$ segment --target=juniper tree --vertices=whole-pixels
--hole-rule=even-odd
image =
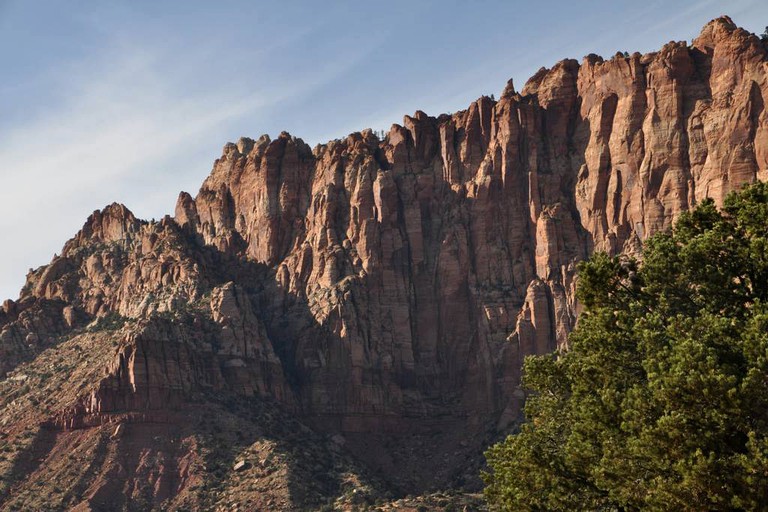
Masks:
[[[503,510],[756,510],[768,504],[768,185],[759,183],[727,198],[720,212],[709,199],[679,219],[672,231],[653,236],[644,246],[642,262],[598,253],[580,266],[578,297],[586,308],[570,338],[570,350],[558,354],[528,357],[524,365],[524,383],[532,392],[525,407],[527,421],[519,432],[486,452],[490,471],[484,475],[486,496],[492,507]]]

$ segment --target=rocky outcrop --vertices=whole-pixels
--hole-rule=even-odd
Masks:
[[[238,287],[231,282],[212,290],[210,304],[210,318],[205,312],[192,310],[176,316],[165,315],[138,322],[124,339],[111,362],[105,369],[105,376],[85,399],[64,420],[73,425],[95,415],[118,413],[122,411],[145,411],[154,412],[180,408],[201,391],[230,391],[240,395],[269,397],[278,401],[288,410],[293,409],[294,398],[284,376],[280,361],[269,342],[262,324],[255,314],[249,297]]]
[[[677,216],[708,196],[721,204],[726,194],[749,182],[768,177],[768,115],[763,107],[768,88],[767,44],[724,17],[710,22],[692,44],[670,42],[656,53],[563,61],[534,75],[518,94],[510,81],[498,102],[483,96],[463,111],[434,118],[420,111],[392,128],[382,141],[370,129],[312,148],[290,134],[229,142],[196,196],[180,194],[174,217],[151,223],[139,221],[121,204],[96,212],[52,264],[32,272],[19,300],[0,309],[0,373],[39,353],[34,341],[45,337],[49,347],[75,328],[99,329],[107,321],[129,322],[104,376],[60,417],[60,426],[84,425],[100,415],[181,408],[207,390],[273,399],[320,430],[349,437],[348,449],[385,473],[401,464],[419,468],[420,453],[443,454],[450,463],[431,480],[413,476],[413,489],[449,485],[492,436],[518,419],[525,393],[519,388],[522,358],[564,347],[580,308],[575,300],[576,264],[595,250],[637,254],[644,239],[669,227]],[[392,438],[414,449],[392,452]],[[442,445],[465,438],[460,451]],[[431,443],[418,436],[434,433]]]

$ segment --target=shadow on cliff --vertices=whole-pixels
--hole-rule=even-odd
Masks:
[[[375,295],[382,291],[382,273],[361,275],[345,250],[339,280],[332,286],[343,302],[317,304],[302,294],[286,290],[274,268],[244,258],[227,256],[207,246],[211,259],[204,266],[215,274],[215,283],[236,282],[258,305],[258,313],[296,399],[296,412],[305,423],[331,436],[341,433],[345,447],[400,495],[450,488],[480,488],[479,473],[483,450],[498,437],[498,421],[516,386],[506,388],[505,371],[518,376],[523,354],[511,362],[497,359],[505,341],[494,344],[478,332],[482,307],[491,295],[520,308],[524,303],[526,286],[535,278],[536,226],[528,220],[527,175],[516,176],[517,183],[504,185],[499,178],[489,184],[484,210],[478,210],[477,200],[443,182],[431,205],[421,205],[423,246],[418,265],[406,223],[402,193],[397,193],[398,224],[394,227],[405,242],[383,265],[403,284],[406,295],[383,305]],[[479,234],[492,233],[498,248],[510,261],[522,257],[526,272],[516,287],[492,283],[490,278],[477,278],[502,262],[477,261],[477,257],[491,242],[477,239]],[[383,328],[375,322],[387,322],[395,343],[406,342],[395,333],[406,333],[413,361],[394,370],[375,358],[385,351],[371,331]],[[340,207],[332,226],[339,241],[344,240],[349,208]],[[568,210],[580,228],[574,203],[572,183],[561,183]],[[445,240],[452,241],[455,263],[446,263]],[[523,236],[517,247],[506,235],[518,228]],[[446,272],[457,272],[458,283],[443,283]],[[440,289],[451,284],[451,300],[441,300]],[[407,309],[402,326],[395,317],[398,305]],[[343,310],[355,311],[356,321],[346,325]],[[365,367],[353,360],[352,351],[364,353]],[[336,334],[347,327],[354,330],[353,337]],[[234,244],[238,253],[246,247],[242,238]],[[326,309],[322,324],[317,319],[317,309]],[[581,245],[591,245],[581,229]],[[587,247],[570,248],[584,255]],[[373,303],[379,316],[371,317]],[[347,288],[335,288],[347,279]]]
[[[309,428],[280,405],[269,399],[217,394],[208,396],[208,403],[215,405],[206,409],[196,429],[202,446],[207,450],[206,463],[210,475],[204,486],[214,495],[216,491],[228,488],[247,493],[244,484],[252,491],[252,482],[245,480],[253,475],[265,481],[264,490],[285,486],[292,507],[301,510],[320,507],[346,495],[356,494],[361,503],[373,504],[376,499],[391,497],[389,490],[383,482],[373,477],[364,465],[359,464],[327,436]],[[284,481],[269,481],[274,474],[281,475],[284,470]],[[238,479],[237,471],[243,471],[245,479]],[[233,473],[233,469],[239,462],[243,466]]]
[[[190,234],[201,249],[200,265],[206,269],[212,287],[231,281],[244,289],[254,304],[295,398],[295,406],[287,406],[304,422],[330,438],[336,435],[340,449],[350,453],[388,484],[388,488],[398,495],[465,486],[477,488],[481,452],[490,440],[487,427],[478,429],[478,424],[494,426],[498,410],[485,410],[479,415],[464,400],[469,353],[456,354],[449,352],[460,348],[450,347],[440,354],[428,372],[420,371],[419,346],[414,347],[414,369],[400,372],[387,369],[373,361],[364,368],[356,367],[351,355],[353,349],[375,355],[380,350],[366,333],[372,328],[368,325],[358,326],[363,335],[350,341],[334,333],[341,318],[332,312],[321,325],[305,296],[287,291],[280,283],[275,268],[243,258],[227,255],[206,245],[194,234]],[[345,307],[356,310],[362,325],[372,322],[365,309],[370,294],[379,289],[381,283],[372,283],[378,276],[355,276]],[[403,248],[392,264],[407,282],[414,279],[409,248]],[[289,478],[299,490],[309,476],[297,469],[295,478],[289,470]],[[460,290],[463,305],[473,302],[468,282]],[[454,313],[466,315],[466,325],[474,322],[474,307]],[[454,197],[452,202],[471,209],[471,199]],[[405,307],[413,311],[419,306],[413,293]],[[378,403],[364,403],[372,397],[365,392],[383,394]],[[431,260],[421,272],[426,276],[433,274]],[[479,342],[462,340],[466,352]],[[323,484],[329,488],[343,485],[340,480]],[[418,338],[418,326],[410,325],[412,337]],[[494,397],[485,397],[483,405],[497,401]],[[433,329],[449,329],[449,326],[429,326]],[[466,217],[459,223],[468,229]],[[341,278],[352,274],[350,266]]]

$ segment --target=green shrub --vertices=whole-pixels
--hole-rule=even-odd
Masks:
[[[489,504],[507,510],[759,510],[768,502],[768,254],[768,185],[759,183],[728,197],[721,212],[708,200],[678,220],[673,231],[652,237],[644,246],[643,263],[597,254],[580,266],[578,296],[586,309],[570,338],[570,350],[561,354],[526,358],[523,381],[532,393],[525,407],[527,420],[520,433],[491,448],[486,454],[491,471],[484,475]]]

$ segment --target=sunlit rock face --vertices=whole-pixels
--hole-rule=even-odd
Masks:
[[[302,141],[288,135],[229,143],[196,198],[180,196],[176,218],[218,249],[241,254],[274,270],[275,284],[291,298],[292,305],[267,299],[268,315],[309,315],[309,329],[287,340],[303,385],[299,397],[305,412],[336,417],[343,428],[367,428],[368,417],[410,414],[413,399],[424,409],[450,397],[457,409],[484,420],[509,404],[509,383],[517,380],[521,357],[563,346],[577,314],[574,292],[574,265],[594,250],[636,253],[645,238],[670,226],[678,214],[708,196],[720,204],[727,193],[768,173],[768,126],[763,99],[768,89],[765,44],[724,17],[708,24],[691,46],[672,42],[654,54],[618,55],[607,61],[590,54],[581,64],[569,59],[537,73],[518,95],[510,85],[498,101],[483,97],[464,111],[435,118],[419,112],[393,127],[383,142],[367,130],[310,150]]]

